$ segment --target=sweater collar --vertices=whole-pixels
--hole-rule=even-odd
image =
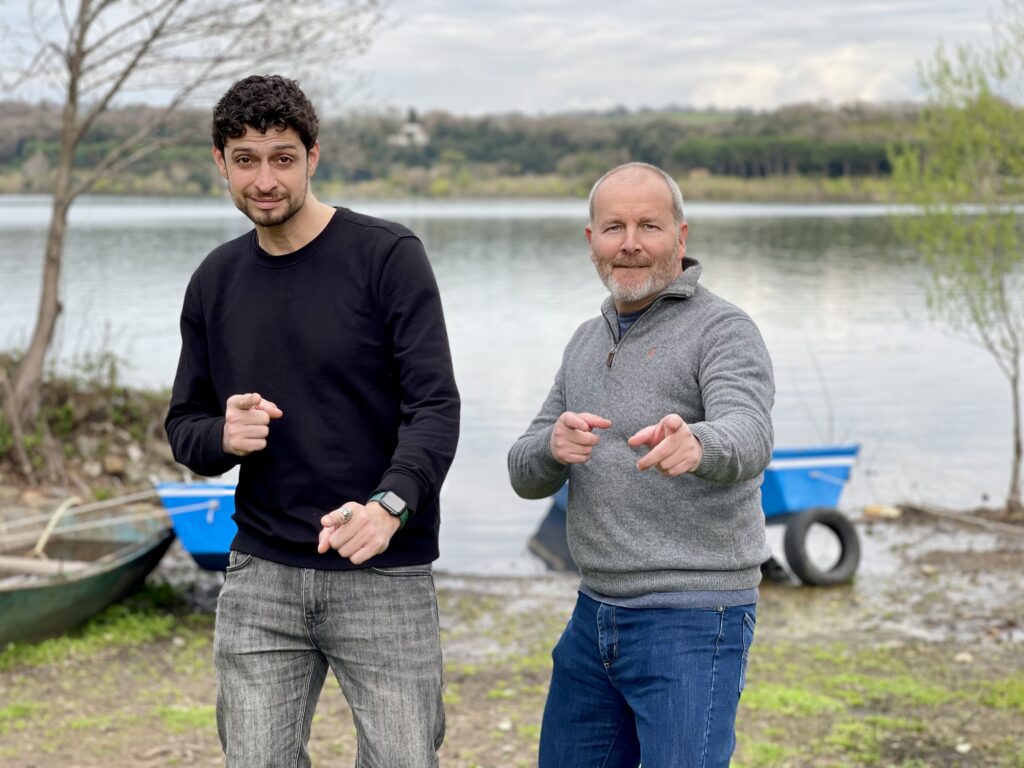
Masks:
[[[661,291],[647,308],[649,309],[666,298],[688,299],[695,293],[702,270],[702,266],[697,260],[687,257],[682,260],[683,271],[678,277]],[[617,324],[617,312],[612,297],[608,295],[602,304],[602,313],[609,322]]]
[[[259,266],[274,269],[285,268],[293,266],[303,262],[319,253],[330,240],[335,229],[343,222],[346,209],[336,208],[335,212],[322,231],[317,234],[311,241],[297,250],[287,254],[277,255],[271,255],[260,246],[255,228],[251,232],[251,239],[250,250]]]

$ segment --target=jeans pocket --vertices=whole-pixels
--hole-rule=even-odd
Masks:
[[[250,554],[231,550],[229,554],[228,564],[225,573],[231,573],[241,570],[251,564],[254,560],[254,556]]]
[[[431,576],[432,572],[432,567],[430,563],[416,565],[384,567],[373,567],[367,568],[370,572],[387,577],[400,578]]]
[[[745,687],[746,672],[749,654],[750,649],[753,643],[755,630],[755,621],[752,615],[748,613],[744,613],[742,625],[742,650],[739,680],[739,692],[741,695]]]

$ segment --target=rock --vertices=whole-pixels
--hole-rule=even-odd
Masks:
[[[45,497],[41,492],[33,489],[25,489],[20,496],[20,501],[27,506],[35,508],[41,507],[45,502]]]
[[[147,445],[147,450],[151,456],[155,456],[167,464],[176,464],[170,445],[166,441],[156,440],[151,440]]]
[[[78,435],[74,441],[76,450],[79,456],[85,459],[90,459],[96,456],[100,448],[100,439],[90,435]]]
[[[896,519],[900,518],[902,514],[902,510],[895,506],[889,505],[874,504],[865,506],[863,511],[864,517],[872,519]]]
[[[102,466],[105,473],[112,476],[120,477],[124,476],[126,469],[126,463],[122,457],[111,454],[107,454],[103,459]]]
[[[141,463],[144,458],[144,453],[141,447],[137,443],[133,442],[127,446],[127,456],[130,462],[137,463]]]
[[[90,479],[98,479],[103,473],[103,466],[99,461],[93,460],[90,460],[83,462],[81,469],[83,475]]]
[[[974,659],[973,655],[969,652],[964,651],[964,652],[957,653],[954,657],[954,661],[958,663],[967,664],[973,663]]]
[[[972,745],[967,742],[960,742],[955,746],[955,750],[960,754],[964,755],[969,753],[972,749]]]
[[[167,482],[181,482],[187,480],[190,476],[187,469],[178,465],[174,465],[174,468],[168,467],[154,467],[151,476],[158,481]]]
[[[126,480],[131,483],[139,483],[145,480],[148,476],[146,467],[143,462],[135,461],[131,461],[126,465],[124,475]]]
[[[879,651],[893,651],[902,649],[906,647],[906,644],[903,640],[892,639],[876,643],[873,647]]]
[[[174,751],[172,747],[166,746],[159,746],[150,749],[140,755],[141,758],[145,760],[151,760],[155,758],[170,756]]]

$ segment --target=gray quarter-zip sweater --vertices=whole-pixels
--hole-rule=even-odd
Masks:
[[[702,267],[693,259],[683,259],[684,272],[662,292],[620,339],[614,305],[610,297],[602,305],[602,315],[580,325],[568,345],[552,388],[539,414],[510,450],[508,461],[512,488],[523,498],[539,499],[552,494],[569,479],[568,536],[571,551],[587,588],[607,596],[626,597],[658,592],[745,590],[758,586],[761,563],[769,557],[759,493],[763,470],[770,462],[773,440],[770,412],[775,397],[771,361],[758,329],[746,313],[697,284]],[[654,469],[641,473],[634,466],[647,449],[628,447],[627,438],[673,412],[681,416],[701,443],[704,455],[697,469],[678,477],[665,477]],[[600,439],[586,464],[561,465],[550,454],[550,436],[557,420],[564,411],[592,413],[612,420],[611,429],[597,431]]]

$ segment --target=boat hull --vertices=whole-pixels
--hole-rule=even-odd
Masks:
[[[201,568],[214,571],[224,571],[227,566],[231,544],[237,532],[237,527],[232,519],[235,509],[234,497],[235,483],[158,483],[156,487],[161,500],[170,517],[175,531],[183,547]]]
[[[62,558],[81,561],[84,551],[104,547],[112,550],[81,570],[6,586],[0,581],[0,645],[12,642],[35,641],[61,634],[80,625],[106,608],[138,590],[150,572],[156,567],[174,539],[174,532],[164,526],[135,541],[92,541],[55,538],[47,548]]]
[[[844,486],[848,480],[859,449],[857,444],[792,448],[776,448],[773,452],[771,462],[765,471],[761,488],[762,508],[768,523],[782,522],[785,517],[811,508],[831,508],[837,505]]]

